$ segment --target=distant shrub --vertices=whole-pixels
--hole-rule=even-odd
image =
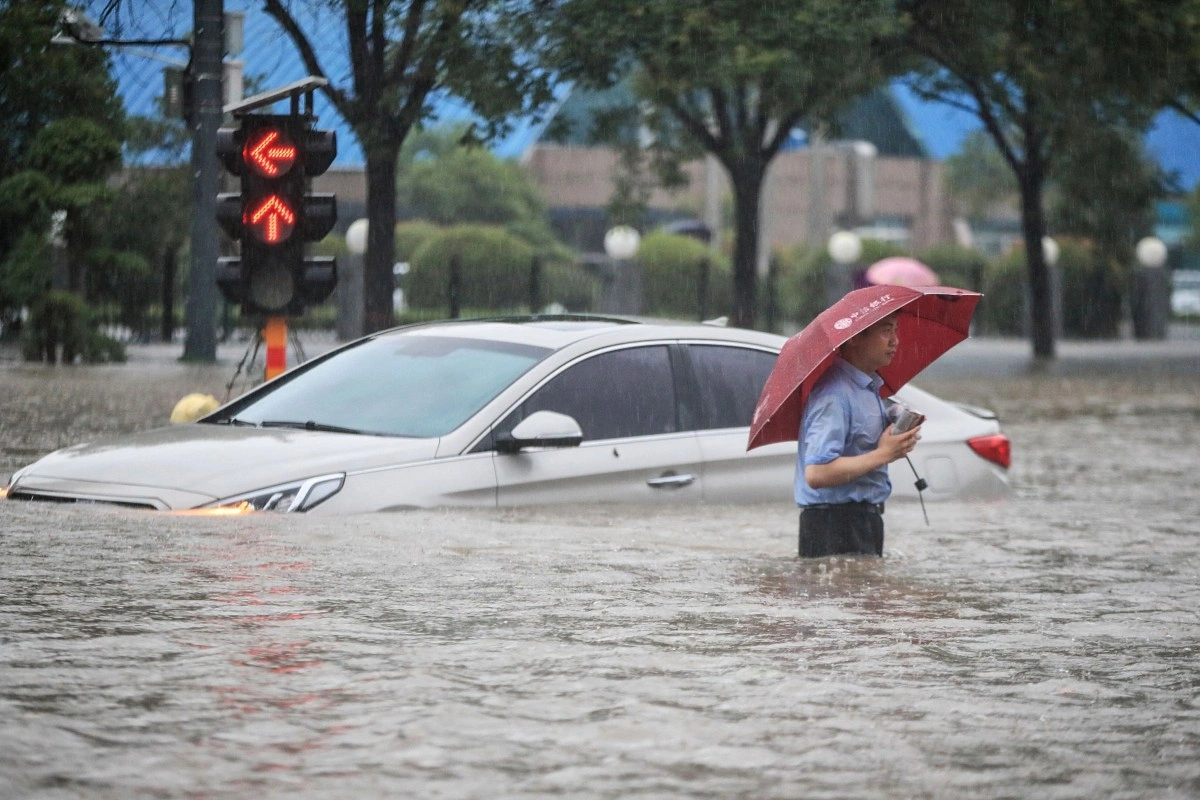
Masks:
[[[984,269],[982,290],[984,295],[977,308],[975,317],[981,333],[996,336],[1020,336],[1025,329],[1027,313],[1025,299],[1027,273],[1023,248],[1017,248],[1007,254],[988,263]]]
[[[422,219],[415,219],[400,222],[396,224],[394,237],[395,249],[395,257],[398,262],[410,262],[415,254],[425,242],[442,231],[442,227],[430,221]]]
[[[502,311],[514,311],[528,308],[530,300],[531,273],[535,255],[532,246],[502,228],[476,225],[461,225],[439,229],[424,242],[411,257],[406,289],[407,300],[414,309],[446,309],[449,305],[451,266],[456,259],[460,270],[459,307]],[[576,265],[541,260],[538,295],[542,306],[557,302],[571,310],[587,310],[591,308],[597,281]]]
[[[1079,240],[1060,240],[1060,256],[1057,264],[1062,280],[1062,326],[1064,338],[1111,339],[1118,337],[1125,293],[1129,278],[1128,272],[1117,262],[1090,244]]]
[[[932,247],[920,254],[919,259],[937,273],[940,284],[974,291],[981,291],[984,273],[988,260],[986,256],[975,249],[953,244],[940,244]]]
[[[84,363],[125,362],[124,345],[96,330],[91,311],[81,297],[71,292],[54,290],[49,292],[33,302],[28,322],[23,328],[22,350],[24,358],[28,361],[71,364],[78,360]]]
[[[703,309],[705,317],[713,317],[728,313],[732,305],[732,280],[728,260],[695,238],[663,232],[653,232],[642,239],[638,251],[637,258],[642,268],[642,296],[644,313],[650,315],[695,319]],[[707,264],[707,290],[702,309],[700,293],[704,264]]]
[[[828,305],[826,277],[833,263],[826,247],[812,248],[804,245],[800,245],[779,255],[780,271],[777,290],[777,301],[779,313],[792,322],[795,327],[802,327],[812,320]],[[856,272],[862,272],[872,263],[891,256],[908,255],[904,248],[889,242],[865,238],[862,242],[862,254],[852,269]]]

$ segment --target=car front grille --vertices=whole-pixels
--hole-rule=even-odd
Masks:
[[[33,502],[41,502],[65,504],[98,504],[145,510],[156,510],[154,506],[146,503],[114,501],[41,494],[27,491],[11,491],[7,496],[7,500],[13,500]]]

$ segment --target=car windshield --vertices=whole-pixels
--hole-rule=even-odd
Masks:
[[[411,334],[381,337],[338,353],[281,383],[277,388],[243,406],[233,405],[226,416],[212,422],[297,427],[317,430],[338,427],[364,433],[412,437],[438,437],[455,429],[552,350],[542,347],[486,340]]]

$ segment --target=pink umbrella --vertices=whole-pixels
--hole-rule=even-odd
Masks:
[[[892,285],[913,287],[918,286],[935,286],[939,284],[938,276],[930,267],[913,258],[896,256],[882,259],[869,267],[865,276],[868,282],[875,285]]]

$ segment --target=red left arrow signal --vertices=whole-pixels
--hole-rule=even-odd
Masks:
[[[249,167],[262,176],[270,178],[278,177],[288,172],[296,160],[298,152],[297,148],[279,129],[270,128],[259,131],[257,136],[246,143],[243,150],[243,160]]]
[[[256,206],[247,209],[244,219],[244,225],[252,229],[259,240],[269,244],[278,244],[289,238],[295,226],[296,218],[295,212],[277,195],[269,195],[261,200]]]

